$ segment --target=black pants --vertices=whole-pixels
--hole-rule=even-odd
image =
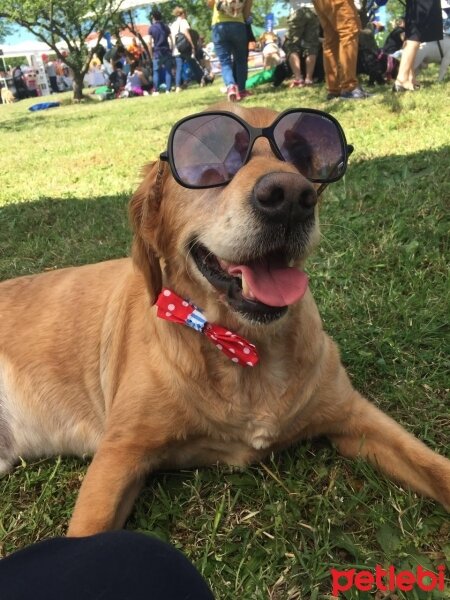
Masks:
[[[164,542],[142,534],[125,531],[116,531],[83,538],[58,538],[40,542],[0,560],[0,600],[176,600],[215,600],[206,583],[190,562],[178,551]]]
[[[50,86],[53,94],[54,93],[59,93],[60,90],[59,89],[57,83],[57,77],[55,76],[50,76],[49,78]]]

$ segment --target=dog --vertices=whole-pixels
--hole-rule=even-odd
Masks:
[[[278,42],[278,38],[276,34],[272,32],[265,32],[259,37],[259,42],[261,47],[264,60],[264,69],[270,69],[274,68],[279,65],[282,59],[281,54],[281,49]]]
[[[368,85],[372,86],[376,84],[378,85],[382,85],[386,83],[388,78],[392,81],[392,72],[394,69],[395,59],[391,59],[380,50],[375,52],[365,48],[359,48],[357,63],[357,74],[367,75],[369,78]]]
[[[180,185],[180,171],[169,167],[164,156],[146,167],[142,181],[130,202],[130,217],[134,233],[132,257],[18,278],[0,283],[0,471],[6,473],[20,457],[29,458],[59,454],[94,455],[81,487],[68,529],[68,536],[83,536],[122,527],[148,474],[158,468],[184,468],[222,463],[244,467],[302,439],[327,435],[345,457],[365,457],[388,475],[450,509],[450,461],[434,452],[354,390],[340,359],[337,346],[325,332],[302,267],[319,240],[318,197],[321,185],[305,178],[294,165],[276,156],[267,139],[257,138],[246,160],[226,185],[212,187],[218,173],[210,169],[211,186],[194,189]],[[188,308],[191,302],[201,308],[208,324],[209,338],[190,327],[167,320],[177,304]],[[227,109],[254,127],[267,129],[278,116],[274,110],[227,105]],[[219,333],[249,354],[258,351],[259,363],[243,367],[220,350]],[[173,137],[174,148],[185,157],[191,157],[189,143],[178,145]],[[245,149],[245,133],[240,136],[235,150]],[[294,143],[300,143],[300,137],[287,132]],[[185,300],[170,301],[174,293]],[[152,306],[163,299],[169,304]],[[201,114],[209,120],[211,110]]]
[[[417,73],[428,66],[431,63],[435,63],[440,64],[438,79],[438,81],[442,81],[446,75],[450,62],[450,35],[444,35],[443,40],[439,41],[428,42],[420,44],[414,63],[414,71]]]
[[[6,104],[10,104],[14,103],[16,99],[15,98],[13,94],[7,87],[3,87],[1,90],[1,97],[2,103]]]

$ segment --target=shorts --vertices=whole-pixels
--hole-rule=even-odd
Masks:
[[[288,28],[285,46],[286,55],[293,53],[303,54],[307,55],[312,54],[317,55],[320,45],[319,38],[320,26],[318,18],[315,12],[312,9],[304,7],[299,9],[288,18]]]

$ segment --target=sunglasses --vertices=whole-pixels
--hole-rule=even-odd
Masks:
[[[168,161],[175,180],[184,187],[194,189],[212,188],[228,184],[236,174],[249,160],[254,143],[258,138],[263,137],[269,141],[272,150],[276,157],[292,165],[309,181],[322,184],[318,190],[319,194],[329,183],[339,180],[345,173],[349,156],[353,150],[353,146],[347,144],[342,128],[336,119],[330,115],[321,111],[312,109],[288,109],[279,115],[269,127],[255,128],[235,114],[225,111],[216,111],[188,116],[176,123],[170,132],[167,151],[160,154],[160,160]]]

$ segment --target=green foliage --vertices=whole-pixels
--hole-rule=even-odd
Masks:
[[[253,21],[255,25],[260,26],[264,26],[265,17],[268,13],[273,12],[274,6],[272,0],[253,0],[252,11]],[[288,8],[285,13],[288,14]]]
[[[4,19],[0,17],[0,43],[3,42],[6,37],[12,33],[12,29],[5,19]]]
[[[156,6],[163,16],[163,20],[169,24],[173,22],[175,18],[172,14],[173,9],[177,6],[182,6],[187,11],[187,18],[192,28],[196,30],[208,39],[212,36],[210,35],[212,15],[212,9],[209,8],[205,0],[183,0],[179,2],[172,0],[170,1]],[[149,12],[149,20],[151,18]]]
[[[307,263],[310,284],[327,330],[340,345],[343,361],[356,387],[434,450],[449,454],[448,376],[449,364],[445,344],[448,333],[448,285],[450,169],[449,113],[441,109],[448,104],[450,82],[436,84],[437,71],[431,68],[423,74],[420,92],[396,96],[388,89],[378,88],[373,98],[358,102],[325,101],[325,86],[291,90],[261,85],[245,106],[305,107],[325,109],[338,118],[354,151],[344,180],[329,187],[321,202],[322,245]],[[377,564],[404,569],[450,564],[450,526],[444,509],[392,483],[364,462],[345,460],[326,441],[306,442],[241,471],[217,467],[152,474],[126,526],[170,541],[192,560],[208,580],[218,600],[331,600],[330,569],[372,569]],[[35,99],[1,107],[0,114],[0,279],[128,255],[131,239],[126,210],[127,202],[139,182],[141,165],[156,158],[166,146],[170,126],[179,119],[220,101],[221,80],[205,88],[192,87],[183,93],[97,103],[71,104],[66,94],[61,108],[32,115],[27,109]],[[0,482],[0,556],[40,539],[64,534],[88,461],[64,458],[20,464]],[[425,600],[416,588],[412,593],[394,592],[390,600]],[[374,599],[379,596],[346,592],[346,600]],[[447,590],[435,600],[450,600]]]
[[[28,63],[27,62],[25,55],[21,57],[9,57],[4,59],[4,62],[8,70],[17,66],[20,66]],[[3,67],[3,62],[0,56],[0,71]]]
[[[386,6],[389,17],[392,20],[397,19],[405,15],[405,2],[402,0],[389,0]]]

